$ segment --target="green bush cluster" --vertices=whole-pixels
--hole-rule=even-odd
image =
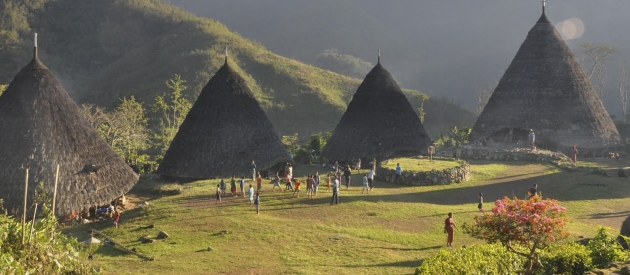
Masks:
[[[56,218],[51,212],[47,206],[44,206],[42,218],[32,222],[27,222],[25,225],[24,243],[22,243],[22,226],[21,222],[12,217],[6,215],[0,214],[0,274],[89,274],[93,272],[85,265],[79,261],[79,254],[76,249],[79,245],[75,240],[67,238],[56,230]]]
[[[598,268],[606,268],[608,264],[613,261],[624,261],[628,259],[629,254],[623,248],[616,239],[608,235],[605,227],[600,227],[597,234],[594,238],[589,241],[587,247],[590,253],[590,257],[592,260],[594,266]]]
[[[525,258],[518,256],[499,244],[483,244],[451,250],[441,250],[436,256],[426,259],[416,270],[415,275],[442,274],[517,274],[524,269],[526,263]],[[590,270],[592,266],[590,255],[590,251],[584,246],[571,241],[566,243],[557,244],[550,247],[541,253],[541,261],[543,268],[536,270],[535,275],[565,275],[582,274],[586,271]]]

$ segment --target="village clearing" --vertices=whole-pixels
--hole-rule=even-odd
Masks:
[[[264,180],[261,198],[261,212],[258,216],[247,198],[226,196],[220,205],[215,205],[215,191],[219,180],[210,180],[181,184],[169,183],[155,180],[155,175],[145,175],[129,194],[131,201],[137,203],[148,201],[148,206],[123,211],[119,230],[108,220],[67,228],[64,232],[81,240],[89,238],[89,228],[100,230],[120,243],[139,252],[154,257],[154,261],[146,261],[106,243],[90,247],[81,253],[94,253],[94,259],[89,263],[104,274],[412,274],[423,258],[429,257],[446,248],[443,222],[448,212],[453,212],[456,223],[460,228],[477,214],[477,195],[484,192],[485,211],[491,210],[494,201],[504,196],[525,198],[528,190],[535,182],[544,197],[556,199],[567,208],[571,238],[577,240],[594,236],[600,225],[612,228],[609,233],[617,235],[622,222],[630,213],[630,179],[617,177],[617,168],[630,165],[630,161],[590,160],[587,165],[608,169],[610,177],[584,172],[569,172],[545,163],[469,161],[473,170],[473,179],[465,183],[435,186],[399,186],[376,180],[373,193],[361,194],[360,178],[355,172],[350,189],[341,188],[339,205],[330,206],[331,194],[322,183],[316,198],[307,198],[304,186],[299,198],[289,192],[271,192],[272,184]],[[294,170],[298,177],[319,171],[323,179],[327,170],[317,166],[301,165]],[[455,233],[454,247],[481,243],[465,235],[460,230]],[[153,239],[161,231],[169,232],[169,238],[145,244],[138,239],[145,235]]]

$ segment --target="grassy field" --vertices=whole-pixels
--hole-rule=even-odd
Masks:
[[[420,172],[425,171],[438,170],[442,170],[457,167],[461,165],[458,161],[454,160],[435,159],[431,161],[428,159],[404,158],[395,158],[397,159],[392,159],[385,163],[383,163],[383,167],[391,169],[395,169],[399,162],[404,171]]]
[[[573,239],[594,236],[599,225],[611,227],[617,232],[623,220],[629,215],[630,191],[628,179],[589,174],[582,172],[565,172],[548,165],[519,162],[496,163],[472,160],[473,180],[460,184],[420,187],[403,187],[376,181],[374,192],[362,195],[357,178],[349,190],[341,189],[339,205],[329,206],[331,195],[323,186],[315,199],[308,199],[303,192],[299,198],[288,192],[271,192],[271,183],[263,186],[261,214],[256,215],[254,208],[245,198],[227,196],[220,205],[215,205],[214,190],[218,181],[201,181],[181,185],[182,191],[180,195],[157,197],[156,192],[147,192],[161,183],[144,176],[131,196],[136,202],[148,200],[150,206],[143,209],[137,208],[123,212],[120,229],[113,228],[110,220],[68,228],[65,232],[82,240],[87,238],[89,227],[101,230],[123,244],[155,257],[155,261],[144,261],[108,245],[92,247],[83,253],[93,252],[96,258],[90,263],[107,274],[412,274],[423,258],[433,255],[445,247],[445,235],[442,231],[444,218],[448,212],[453,212],[458,226],[471,221],[475,215],[480,215],[476,208],[477,193],[484,192],[487,209],[491,209],[493,200],[508,196],[524,197],[531,184],[536,183],[544,196],[557,199],[568,209],[569,227]],[[168,232],[172,237],[149,244],[142,244],[137,240],[144,235],[155,237],[160,230]],[[480,242],[456,231],[454,246],[467,245]],[[296,169],[295,174],[323,173],[322,167],[301,166]],[[174,183],[168,183],[167,189],[178,188]],[[229,234],[220,234],[221,230],[227,230]]]

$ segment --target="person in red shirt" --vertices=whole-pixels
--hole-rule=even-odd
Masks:
[[[457,227],[454,221],[452,213],[448,213],[448,215],[447,219],[445,219],[444,233],[447,233],[447,246],[452,247],[452,244],[454,235],[454,231]]]
[[[262,178],[260,172],[258,172],[256,179],[257,188],[257,192],[260,192],[261,191],[262,183]]]
[[[115,227],[118,228],[120,216],[120,212],[117,210],[116,210],[113,215],[113,219],[112,217]]]
[[[294,195],[296,192],[298,199],[299,197],[299,196],[301,181],[298,179],[296,179],[295,182],[295,186]]]

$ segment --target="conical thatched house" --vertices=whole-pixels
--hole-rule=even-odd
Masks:
[[[471,140],[479,140],[491,138],[495,141],[504,141],[511,128],[513,132],[513,140],[526,140],[531,128],[536,134],[536,140],[539,147],[565,151],[573,145],[577,145],[582,156],[594,154],[598,151],[605,150],[607,146],[618,144],[621,140],[615,125],[598,97],[594,91],[588,78],[578,62],[558,32],[547,18],[543,8],[543,14],[529,33],[495,90],[477,121],[470,136]]]
[[[273,126],[247,86],[245,81],[229,64],[226,56],[226,62],[209,81],[200,94],[175,136],[158,169],[158,173],[169,178],[193,179],[202,179],[237,176],[247,176],[252,175],[251,164],[253,159],[256,163],[258,170],[267,170],[275,166],[293,162],[287,150],[281,141]]]
[[[23,208],[25,169],[29,169],[28,201],[30,205],[33,201],[35,187],[42,181],[49,196],[53,196],[53,190],[57,165],[60,165],[55,214],[64,215],[76,211],[87,210],[90,206],[106,204],[124,194],[138,181],[138,177],[120,156],[116,154],[82,115],[79,109],[47,67],[38,60],[36,47],[33,60],[17,74],[0,99],[0,196],[4,201],[4,207],[12,213],[20,213]]]
[[[426,153],[427,147],[431,145],[431,141],[411,105],[390,73],[381,65],[379,56],[379,62],[366,76],[364,80],[358,88],[340,121],[336,127],[329,142],[323,150],[321,155],[332,161],[340,161],[340,163],[348,163],[357,159],[363,159],[363,163],[368,163],[367,159],[375,158],[379,161],[385,159],[396,157],[417,155]]]

